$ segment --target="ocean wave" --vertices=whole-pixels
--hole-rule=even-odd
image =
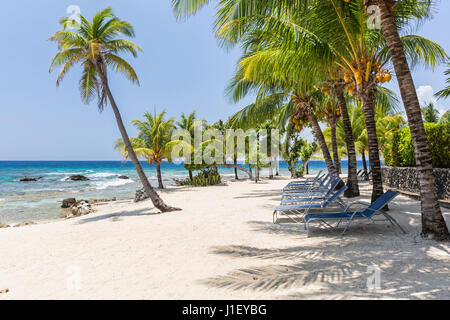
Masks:
[[[116,173],[106,172],[97,172],[99,173],[94,173],[86,175],[90,178],[104,178],[116,176],[118,176],[120,175]]]
[[[46,175],[70,175],[68,176],[74,175],[78,175],[87,174],[93,172],[93,170],[83,170],[85,171],[71,172],[64,171],[58,172],[50,172],[44,174]]]
[[[131,183],[133,183],[135,182],[131,179],[123,180],[125,179],[117,179],[113,180],[103,181],[98,181],[94,183],[95,186],[97,190],[102,190],[106,189],[110,187],[116,187]]]

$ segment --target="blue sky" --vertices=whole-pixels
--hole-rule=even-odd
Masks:
[[[59,88],[55,87],[56,73],[49,74],[48,70],[51,59],[56,52],[56,45],[48,41],[48,37],[58,29],[58,19],[66,14],[67,6],[78,5],[83,15],[90,16],[106,6],[112,6],[116,14],[134,25],[137,37],[133,40],[145,50],[137,59],[129,59],[140,77],[141,87],[134,86],[119,76],[110,76],[112,90],[131,136],[137,133],[129,122],[142,116],[145,110],[167,109],[169,116],[179,117],[182,112],[189,113],[196,108],[199,117],[204,118],[211,122],[226,118],[244,105],[251,103],[250,98],[236,105],[230,103],[224,95],[224,89],[234,70],[239,50],[227,52],[219,47],[212,31],[213,15],[213,5],[203,10],[197,15],[185,21],[177,21],[172,13],[169,0],[89,1],[79,0],[61,1],[39,0],[4,1],[0,13],[0,35],[3,42],[0,58],[2,62],[0,82],[0,160],[119,160],[119,154],[113,150],[113,141],[120,136],[113,115],[109,108],[100,114],[95,104],[85,105],[80,100],[78,88],[80,68],[75,68],[66,78]],[[440,43],[449,54],[450,1],[440,1],[434,19],[425,23],[418,33]],[[443,66],[433,71],[418,67],[414,72],[414,78],[422,102],[433,100],[432,94],[444,86]],[[448,110],[450,101],[441,100],[436,103],[441,110]],[[388,86],[397,91],[396,79]]]

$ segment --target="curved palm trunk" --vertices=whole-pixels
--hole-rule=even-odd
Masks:
[[[189,173],[189,177],[190,181],[193,181],[193,175],[192,170],[188,170]]]
[[[363,105],[363,109],[365,118],[365,122],[367,131],[369,152],[369,160],[372,173],[373,189],[371,200],[373,202],[379,198],[384,192],[383,190],[381,170],[381,164],[379,152],[378,137],[377,139],[375,116],[375,86],[370,87],[366,87],[364,91],[364,89],[360,89],[359,97]],[[387,209],[387,205],[385,208]]]
[[[128,153],[128,155],[135,167],[140,180],[144,187],[146,193],[149,197],[156,208],[157,208],[163,212],[176,211],[181,209],[169,206],[163,202],[163,201],[152,187],[149,182],[137,157],[132,147],[129,137],[125,128],[118,108],[116,104],[113,96],[110,90],[106,76],[96,67],[109,100],[116,119],[117,124]]]
[[[156,167],[158,183],[158,185],[160,189],[164,189],[164,186],[162,180],[161,168],[161,164],[159,163],[155,163]]]
[[[389,6],[387,1],[380,1],[379,5],[381,13],[381,24],[383,33],[387,43],[398,81],[408,120],[415,149],[415,156],[417,167],[420,186],[422,215],[422,236],[430,236],[437,239],[450,240],[450,234],[440,209],[436,191],[435,179],[433,173],[431,153],[428,145],[426,135],[420,110],[420,106],[416,92],[415,87],[399,36],[395,19]]]
[[[308,118],[312,125],[316,138],[321,149],[324,157],[327,168],[330,174],[337,176],[339,176],[338,172],[335,167],[332,160],[324,137],[321,129],[317,120],[317,119],[313,113],[308,114]],[[338,189],[344,185],[342,181],[342,179],[337,186]]]
[[[340,109],[342,118],[344,131],[346,139],[347,152],[348,156],[348,164],[347,185],[348,189],[344,192],[344,196],[351,198],[352,197],[356,197],[360,195],[357,173],[357,163],[355,146],[352,127],[350,118],[348,112],[347,105],[344,94],[344,86],[341,84],[336,84],[334,90],[335,95],[338,101],[338,105]]]

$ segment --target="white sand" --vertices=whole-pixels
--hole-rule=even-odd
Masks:
[[[315,228],[308,239],[302,225],[288,224],[272,225],[272,211],[280,199],[280,189],[289,181],[281,178],[273,181],[266,180],[258,184],[249,181],[233,182],[228,185],[203,188],[172,188],[163,192],[162,196],[167,203],[184,208],[181,212],[157,214],[148,201],[141,203],[112,203],[98,208],[98,212],[79,218],[17,228],[0,229],[0,290],[8,288],[10,292],[0,295],[0,299],[65,299],[69,298],[156,299],[252,299],[365,298],[450,299],[450,245],[419,238],[420,204],[400,195],[391,205],[391,213],[408,231],[407,236],[385,223],[377,225],[359,224],[352,226],[345,237],[339,236],[339,231],[327,231]],[[367,290],[368,266],[377,265],[381,270],[381,290]],[[362,199],[367,200],[370,186],[365,185]],[[77,289],[77,271],[80,271],[80,287]],[[450,214],[446,209],[447,223]]]

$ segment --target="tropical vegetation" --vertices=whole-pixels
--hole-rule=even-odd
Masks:
[[[409,66],[421,63],[433,68],[438,64],[448,60],[444,50],[437,44],[420,36],[407,33],[413,23],[422,21],[431,15],[433,1],[408,0],[404,1],[380,0],[264,0],[258,1],[225,0],[217,1],[215,31],[223,47],[241,46],[243,53],[235,76],[231,81],[228,92],[236,102],[249,93],[256,93],[256,103],[243,109],[236,117],[242,123],[253,124],[270,119],[288,132],[311,126],[330,173],[337,174],[339,169],[339,153],[337,149],[337,118],[341,114],[349,161],[348,176],[349,196],[359,195],[356,177],[356,146],[347,106],[350,95],[360,103],[364,115],[365,133],[367,140],[363,148],[363,155],[368,150],[373,185],[372,202],[383,193],[378,125],[376,118],[376,106],[386,104],[385,90],[382,85],[396,75],[411,134],[421,190],[422,218],[422,236],[448,240],[450,236],[438,203],[434,179],[430,146],[427,141],[419,102]],[[176,16],[183,17],[193,14],[212,1],[204,0],[172,0]],[[382,120],[387,131],[382,133],[386,142],[393,131],[403,125],[399,117]],[[379,10],[379,27],[367,23],[371,17],[367,11],[370,5],[376,5]],[[323,118],[330,127],[332,157],[319,123]]]

